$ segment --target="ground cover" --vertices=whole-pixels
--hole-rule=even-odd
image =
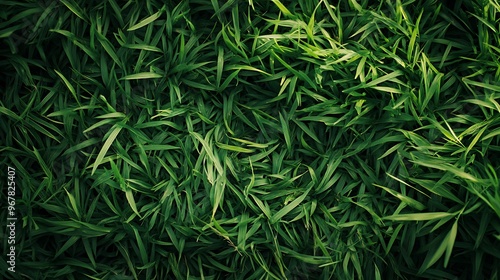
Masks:
[[[2,182],[15,182],[15,274],[5,260],[0,263],[3,279],[495,279],[499,277],[500,257],[500,104],[500,3],[496,1],[335,1],[331,0],[267,1],[254,0],[126,1],[45,0],[41,1],[3,1],[0,5],[0,62],[2,91],[0,105]],[[2,223],[9,218],[7,184],[2,184]],[[3,256],[9,253],[9,228],[1,227]],[[8,175],[8,168],[15,169],[15,178]]]

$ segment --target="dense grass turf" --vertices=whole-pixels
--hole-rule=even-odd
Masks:
[[[16,168],[16,273],[9,272],[6,261],[0,263],[3,279],[442,279],[498,279],[500,275],[500,61],[500,2],[496,0],[454,1],[429,1],[306,0],[292,1],[230,0],[148,1],[33,0],[0,2],[0,62],[2,89],[0,108],[2,185],[6,186],[8,166]],[[1,189],[1,223],[7,222],[7,187]],[[8,250],[6,227],[2,226],[3,260]]]

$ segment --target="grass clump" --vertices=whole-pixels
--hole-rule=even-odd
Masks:
[[[499,2],[495,1],[379,1],[216,1],[114,1],[2,1],[0,29],[3,96],[0,105],[2,166],[17,168],[17,274],[8,273],[6,263],[0,263],[2,277],[8,279],[481,279],[497,279],[500,265],[500,191],[498,159],[500,124]]]

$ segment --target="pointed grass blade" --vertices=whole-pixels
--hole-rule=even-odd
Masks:
[[[149,79],[153,79],[162,78],[163,76],[159,74],[150,72],[142,72],[144,73],[131,74],[121,78],[120,80],[134,80]]]
[[[287,214],[299,206],[300,202],[301,204],[307,196],[312,187],[312,183],[311,186],[300,196],[295,199],[287,205],[281,209],[271,217],[270,222],[272,224],[274,224]]]
[[[128,28],[127,31],[133,31],[141,28],[153,22],[159,18],[164,10],[165,5],[164,7],[154,14],[146,18],[145,18],[136,24]]]
[[[426,271],[440,259],[446,251],[444,262],[444,267],[447,267],[456,238],[458,225],[457,224],[457,219],[450,230],[443,239],[441,243],[437,249],[433,251],[429,251],[424,262],[419,270],[419,274],[420,274]]]
[[[421,221],[434,220],[446,218],[451,217],[456,215],[458,213],[438,212],[431,212],[427,213],[420,213],[400,214],[392,215],[384,217],[382,218],[386,220],[401,221]]]
[[[113,126],[112,131],[109,135],[101,149],[94,163],[93,169],[92,170],[91,175],[93,175],[103,160],[104,157],[115,140],[122,129],[123,127],[114,125],[116,126]]]

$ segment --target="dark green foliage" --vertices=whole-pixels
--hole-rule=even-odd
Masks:
[[[117,1],[47,0],[43,1],[3,1],[0,7],[0,60],[2,97],[0,102],[2,175],[9,166],[16,168],[17,254],[16,274],[10,273],[5,262],[0,263],[2,279],[23,279],[498,279],[500,262],[500,135],[500,4],[497,0],[481,1],[307,1],[213,0],[169,1]],[[1,201],[7,201],[6,191],[2,190]],[[2,210],[2,222],[8,215]]]

